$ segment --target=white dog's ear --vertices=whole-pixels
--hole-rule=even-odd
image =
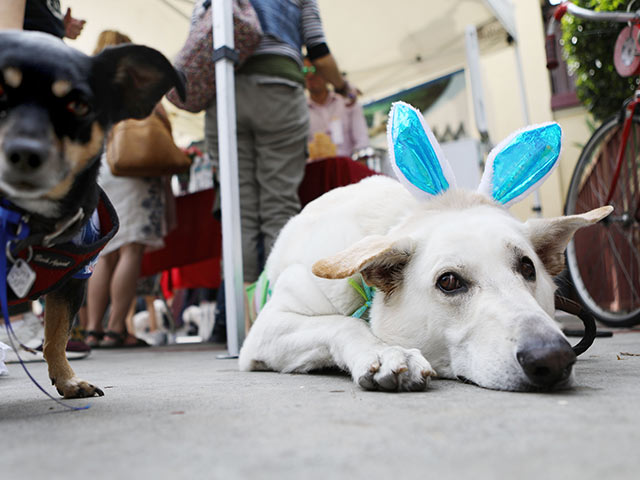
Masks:
[[[401,183],[415,196],[419,199],[425,199],[442,193],[456,185],[454,174],[439,145],[432,132],[426,124],[422,113],[404,102],[397,102],[392,105],[387,125],[387,136],[390,160],[395,174]]]
[[[332,256],[318,261],[312,266],[312,272],[321,278],[334,279],[348,278],[360,272],[366,283],[388,294],[392,293],[401,282],[404,268],[409,261],[415,249],[415,244],[411,239],[405,238],[395,241],[383,236],[375,235],[364,238],[347,249]]]
[[[503,205],[508,206],[523,199],[538,187],[552,172],[556,166],[560,154],[562,132],[560,126],[556,123],[549,123],[527,127],[514,133],[505,139],[490,152],[486,162],[484,171],[478,191],[494,199]]]
[[[610,206],[604,206],[582,214],[545,219],[529,219],[525,225],[528,230],[530,239],[537,254],[544,264],[547,271],[554,276],[560,274],[564,268],[564,251],[573,236],[578,229],[594,224],[609,215],[614,209]]]

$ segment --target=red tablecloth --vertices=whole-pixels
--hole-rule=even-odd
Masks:
[[[376,172],[348,157],[332,157],[307,164],[304,178],[299,188],[299,197],[303,206],[331,189],[359,182],[363,178],[377,174]]]
[[[221,224],[210,215],[214,198],[213,188],[199,192],[178,197],[176,201],[178,225],[165,239],[165,248],[144,254],[142,265],[142,277],[164,271],[163,286],[167,289],[204,287],[218,288],[221,278],[220,264],[221,250]],[[377,173],[347,157],[334,157],[307,164],[304,178],[299,189],[300,201],[303,206],[331,189],[357,182]]]
[[[165,247],[145,254],[143,258],[141,276],[146,276],[154,274],[170,269],[205,262],[207,269],[203,268],[207,281],[205,286],[216,287],[220,281],[220,270],[217,266],[221,255],[221,224],[210,214],[214,198],[213,188],[175,198],[178,224],[165,238]]]

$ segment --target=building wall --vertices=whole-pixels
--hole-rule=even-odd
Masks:
[[[590,133],[586,120],[585,109],[578,107],[552,112],[551,107],[551,87],[547,70],[544,46],[544,28],[539,0],[512,0],[514,6],[518,35],[518,44],[521,60],[529,119],[529,124],[557,121],[563,129],[563,147],[558,168],[545,182],[540,189],[539,194],[543,216],[547,217],[561,215],[573,168],[581,151],[577,144],[583,145],[588,140]],[[516,50],[514,46],[481,56],[481,63],[491,141],[498,143],[512,132],[523,127],[526,123],[523,111],[516,57]],[[532,195],[524,201],[512,207],[512,212],[518,217],[524,219],[532,216],[534,196]]]

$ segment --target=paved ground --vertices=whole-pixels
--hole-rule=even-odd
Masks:
[[[198,345],[161,347],[132,351],[95,351],[90,358],[72,364],[81,376],[105,388],[106,397],[89,400],[90,410],[67,412],[42,395],[15,364],[10,366],[11,377],[0,378],[0,479],[114,478],[317,479],[387,478],[480,479],[640,479],[640,357],[623,353],[640,354],[640,330],[616,333],[613,338],[600,339],[576,364],[578,387],[565,393],[537,394],[495,392],[451,381],[435,381],[429,391],[421,393],[389,394],[362,391],[341,375],[285,375],[273,373],[239,373],[234,360],[217,360],[215,347]],[[30,369],[43,385],[48,385],[44,364],[30,364]],[[88,401],[74,400],[73,405],[83,405]]]

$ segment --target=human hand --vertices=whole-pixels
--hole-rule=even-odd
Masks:
[[[356,102],[357,96],[363,93],[356,87],[352,85],[347,81],[345,79],[343,87],[339,89],[335,88],[335,92],[345,97],[347,106],[351,106]]]
[[[82,31],[86,21],[74,18],[71,15],[71,10],[72,9],[68,8],[64,17],[63,20],[65,31],[65,36],[71,39],[75,39],[79,36]]]

